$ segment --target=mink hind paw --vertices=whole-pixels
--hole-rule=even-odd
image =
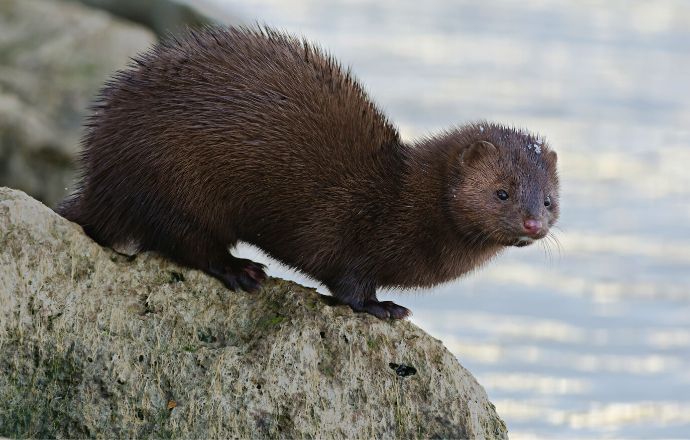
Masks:
[[[265,265],[246,259],[237,259],[233,264],[220,266],[216,265],[210,265],[208,272],[213,276],[223,282],[226,287],[232,290],[236,290],[241,289],[248,292],[251,292],[259,289],[261,284],[267,277],[264,270]]]
[[[403,306],[398,305],[391,301],[366,300],[366,301],[350,304],[350,307],[356,312],[365,312],[373,315],[380,319],[402,319],[411,315],[411,311]]]

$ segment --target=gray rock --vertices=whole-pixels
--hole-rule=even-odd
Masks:
[[[20,188],[52,206],[64,196],[73,179],[73,163],[78,150],[82,124],[90,103],[103,83],[117,70],[126,66],[130,57],[147,48],[155,42],[155,36],[148,30],[113,18],[107,13],[85,7],[77,3],[41,0],[1,0],[0,5],[0,184]]]
[[[172,0],[75,0],[92,7],[105,10],[115,15],[140,24],[156,32],[160,37],[172,32],[179,32],[189,26],[195,27],[215,23],[212,19],[191,6]]]
[[[258,293],[229,292],[218,281],[198,271],[189,270],[149,253],[130,260],[94,243],[79,228],[19,191],[0,187],[0,437],[138,437],[229,438],[233,437],[330,438],[507,438],[506,428],[482,388],[441,343],[407,321],[385,322],[365,314],[354,314],[349,308],[291,282],[271,278]]]

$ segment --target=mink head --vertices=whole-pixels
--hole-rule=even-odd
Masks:
[[[459,228],[472,236],[469,238],[507,246],[526,246],[546,236],[559,215],[559,189],[557,171],[557,156],[544,141],[532,135],[510,128],[485,123],[468,126],[456,133],[455,144],[460,146],[459,152],[453,159],[454,169],[449,200],[451,212]]]

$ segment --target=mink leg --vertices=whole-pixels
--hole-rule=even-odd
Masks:
[[[411,311],[404,307],[398,305],[391,301],[378,301],[376,294],[376,286],[372,283],[368,283],[348,277],[344,277],[327,284],[334,297],[347,304],[356,312],[365,312],[373,315],[381,319],[401,319],[410,315]]]
[[[159,251],[171,258],[184,265],[201,270],[223,282],[226,287],[232,290],[242,289],[246,291],[252,291],[257,290],[266,277],[264,270],[265,266],[247,259],[241,259],[234,256],[228,251],[228,244],[214,239],[205,234],[199,232],[187,231],[183,238],[171,239],[167,236],[148,247],[150,249]]]

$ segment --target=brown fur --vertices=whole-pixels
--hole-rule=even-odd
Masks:
[[[550,227],[558,216],[558,185],[555,153],[531,135],[490,123],[470,124],[412,144],[402,142],[397,130],[373,104],[356,80],[330,56],[305,41],[268,29],[207,29],[158,44],[113,78],[100,93],[83,142],[82,177],[75,193],[64,201],[57,211],[79,224],[99,243],[117,248],[133,243],[138,251],[153,250],[218,277],[230,288],[255,289],[264,278],[262,265],[233,257],[228,251],[239,239],[257,245],[275,258],[325,283],[334,295],[357,310],[383,317],[404,318],[408,309],[375,299],[378,286],[410,287],[431,286],[458,277],[488,260],[507,245],[520,244],[523,218],[537,218]],[[510,191],[511,199],[502,202],[495,196],[499,187]],[[543,207],[544,197],[551,196],[551,209]]]

